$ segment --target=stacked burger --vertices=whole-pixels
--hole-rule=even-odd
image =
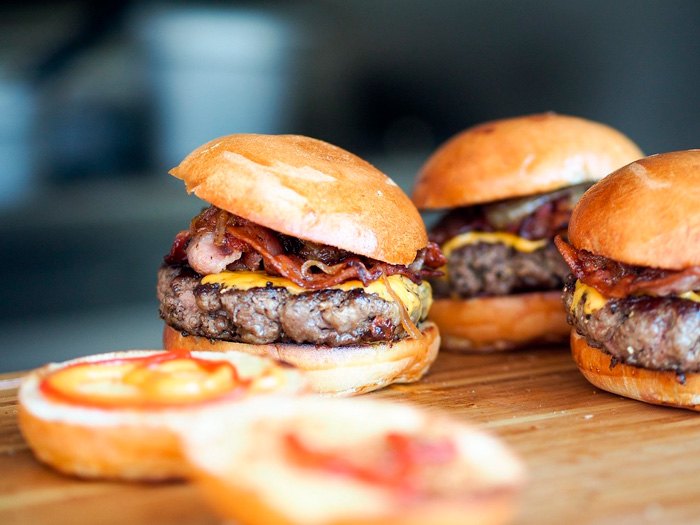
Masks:
[[[426,278],[437,276],[444,261],[436,244],[429,243],[423,222],[410,200],[391,179],[360,158],[325,142],[300,136],[233,135],[217,139],[197,149],[170,173],[184,180],[188,190],[211,204],[178,235],[157,278],[161,317],[166,321],[164,340],[165,349],[239,350],[283,359],[306,371],[316,391],[345,394],[366,392],[394,382],[410,382],[421,378],[435,358],[439,342],[437,328],[425,320],[433,297]]]
[[[419,209],[446,211],[430,232],[430,239],[440,244],[447,261],[443,276],[432,280],[436,296],[430,316],[439,326],[445,348],[457,351],[487,351],[508,349],[536,342],[563,341],[569,332],[560,302],[560,291],[569,270],[552,243],[557,234],[565,235],[572,209],[585,190],[592,184],[614,170],[642,156],[637,146],[621,133],[605,125],[578,118],[549,113],[488,122],[466,130],[447,141],[426,162],[415,185],[413,199]]]
[[[570,244],[559,238],[556,243],[572,272],[564,291],[564,299],[569,321],[573,326],[571,341],[573,357],[586,378],[599,388],[647,402],[698,409],[700,405],[700,247],[700,149],[655,155],[634,162],[611,174],[585,194],[574,211],[569,229]]]

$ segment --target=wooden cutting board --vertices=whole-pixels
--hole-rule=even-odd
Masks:
[[[516,524],[700,524],[700,413],[648,405],[599,391],[587,383],[577,371],[566,348],[548,348],[496,355],[441,355],[430,374],[418,384],[395,386],[370,395],[442,408],[461,418],[472,420],[500,436],[518,452],[529,469],[529,481]],[[62,476],[36,463],[20,435],[15,422],[17,374],[0,375],[0,524],[165,524],[206,525],[219,523],[192,487],[184,483],[138,484],[81,481]]]

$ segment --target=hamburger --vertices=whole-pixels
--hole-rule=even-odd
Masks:
[[[565,341],[569,331],[559,294],[569,270],[552,242],[557,234],[565,235],[571,211],[583,192],[593,183],[612,171],[642,156],[637,146],[621,133],[605,125],[575,117],[547,113],[488,122],[468,129],[448,140],[427,160],[420,173],[413,192],[413,201],[421,211],[439,210],[444,214],[430,231],[430,239],[439,244],[447,261],[443,277],[433,280],[436,299],[429,316],[440,328],[444,348],[455,351],[488,351],[505,350],[536,342]]]
[[[564,290],[564,300],[569,322],[573,327],[571,334],[572,353],[580,370],[589,381],[601,389],[646,402],[696,409],[700,407],[700,248],[700,149],[654,155],[629,164],[599,182],[585,194],[573,212],[569,227],[569,243],[559,238],[556,243],[572,272]]]
[[[177,234],[158,276],[159,313],[165,322],[164,347],[171,350],[236,350],[275,357],[305,370],[315,391],[339,394],[363,393],[396,382],[414,382],[424,375],[436,356],[439,340],[437,328],[425,319],[433,296],[426,278],[436,276],[444,261],[437,246],[429,242],[420,215],[410,200],[391,179],[355,155],[327,143],[304,136],[236,134],[215,139],[192,152],[171,174],[185,182],[187,190],[211,204],[192,220],[189,228]]]

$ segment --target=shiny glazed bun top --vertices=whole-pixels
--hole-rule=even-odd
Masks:
[[[580,118],[552,113],[545,113],[486,122],[468,129],[454,136],[441,146],[428,160],[421,171],[413,193],[413,200],[419,209],[439,209],[465,206],[548,192],[563,187],[600,179],[614,170],[644,155],[639,148],[623,134],[606,125]]]
[[[340,148],[319,140],[297,135],[274,135],[234,134],[215,139],[193,151],[170,173],[185,182],[188,191],[219,208],[287,235],[342,249],[392,264],[410,264],[428,241],[422,219],[412,202],[391,179],[362,159]]]
[[[569,228],[569,238],[575,248],[589,251],[617,261],[629,264],[677,270],[700,264],[700,150],[689,150],[654,155],[628,164],[604,179],[586,192],[573,211]]]

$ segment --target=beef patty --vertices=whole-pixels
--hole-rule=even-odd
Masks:
[[[571,277],[566,283],[563,296],[568,315],[568,320],[589,345],[603,350],[619,361],[627,364],[655,370],[668,370],[680,373],[700,371],[700,303],[675,297],[632,296],[622,299],[611,299],[603,307],[588,314],[584,313],[583,298],[572,308],[573,296],[575,288],[575,278]]]
[[[447,268],[447,282],[443,279],[437,279],[433,282],[434,292],[437,297],[451,297],[469,298],[479,296],[494,296],[537,291],[547,291],[561,288],[569,270],[553,243],[531,253],[520,252],[504,244],[496,243],[477,243],[467,245],[454,250],[448,257]]]
[[[160,315],[167,324],[188,334],[229,341],[257,344],[280,342],[308,343],[321,345],[338,346],[396,340],[405,337],[406,333],[401,324],[398,305],[383,299],[375,294],[366,294],[361,288],[347,291],[332,289],[294,294],[281,287],[253,288],[246,290],[227,289],[223,292],[218,284],[201,285],[202,277],[187,266],[165,265],[159,269],[157,293],[160,304]],[[411,312],[415,324],[422,320],[423,312]]]

